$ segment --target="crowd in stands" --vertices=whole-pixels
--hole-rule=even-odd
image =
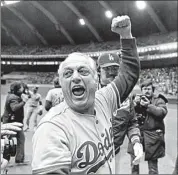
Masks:
[[[55,76],[56,78],[57,74],[58,73],[50,72],[19,72],[20,75],[25,75],[25,79],[23,81],[28,84],[53,84],[53,80]]]
[[[1,54],[13,55],[24,55],[22,54],[31,55],[41,55],[60,54],[67,54],[69,53],[78,51],[79,52],[93,52],[102,51],[115,50],[119,49],[120,45],[119,39],[118,41],[111,41],[98,43],[94,43],[92,42],[87,44],[75,45],[52,46],[43,47],[37,46],[12,46],[13,47],[7,46],[1,46]],[[143,37],[137,38],[137,43],[138,47],[142,47],[151,45],[155,45],[160,44],[172,42],[177,42],[177,32],[174,32],[166,34],[163,35],[155,34],[145,37]]]
[[[149,69],[145,69],[141,71],[139,82],[140,83],[142,82],[144,78],[148,78],[148,77],[152,79],[156,87],[156,90],[165,94],[176,95],[178,93],[177,90],[178,77],[177,72],[177,67],[172,67],[170,68],[165,68]]]

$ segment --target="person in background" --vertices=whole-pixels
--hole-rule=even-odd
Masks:
[[[141,140],[142,140],[143,149],[145,153],[145,161],[148,161],[148,164],[149,174],[158,174],[158,159],[164,157],[165,155],[165,141],[164,137],[165,131],[164,119],[167,114],[167,106],[166,104],[168,103],[167,99],[161,94],[157,94],[159,95],[154,94],[155,88],[153,85],[152,81],[149,77],[149,79],[145,79],[140,85],[142,94],[136,94],[134,98],[134,102],[135,110],[140,130],[142,138]],[[131,163],[132,170],[132,174],[139,174],[139,165],[134,165]],[[128,147],[128,151],[131,155],[131,162],[134,158],[134,157],[131,143],[129,143]]]
[[[53,107],[62,102],[64,99],[61,87],[59,83],[59,77],[55,77],[54,80],[54,88],[48,91],[46,98],[45,105],[46,112],[47,111],[49,111],[51,107]]]
[[[135,159],[133,162],[134,164],[138,164],[143,154],[143,150],[142,146],[140,142],[140,131],[138,127],[138,124],[135,116],[135,112],[133,102],[131,97],[130,97],[125,100],[113,114],[113,130],[114,136],[115,154],[118,154],[120,150],[120,147],[123,143],[126,133],[128,137],[132,144],[134,149]],[[106,86],[115,79],[119,72],[119,68],[121,63],[121,58],[115,53],[106,53],[99,56],[99,57],[97,61],[99,77],[100,87],[104,87]]]
[[[27,108],[27,112],[26,117],[25,126],[24,130],[25,132],[29,130],[30,120],[31,117],[33,120],[33,128],[35,132],[37,125],[37,119],[38,115],[42,115],[43,106],[42,105],[41,96],[38,92],[39,86],[35,85],[32,87],[32,91],[29,91],[30,97],[28,101]]]
[[[131,24],[129,16],[118,16],[112,20],[111,30],[120,35],[121,42],[122,62],[120,66],[120,72],[113,82],[112,82],[105,87],[97,90],[98,78],[96,63],[92,58],[83,53],[71,53],[60,65],[58,70],[60,83],[64,97],[64,101],[50,110],[43,118],[38,125],[37,129],[33,136],[32,142],[33,146],[32,163],[32,172],[36,174],[44,174],[48,173],[67,174],[71,173],[80,174],[115,174],[115,158],[112,127],[112,114],[118,107],[128,96],[138,80],[140,69],[140,62],[138,56],[136,42],[131,33]]]
[[[18,122],[23,124],[24,114],[24,106],[28,100],[29,99],[27,95],[23,93],[24,91],[23,85],[22,82],[16,81],[10,85],[10,91],[8,94],[6,99],[4,113],[2,117],[3,117],[3,124],[15,122]],[[26,159],[25,161],[25,148],[24,150],[25,142],[25,138],[23,130],[19,130],[16,135],[17,141],[17,152],[15,158],[15,163],[23,163],[27,161]]]

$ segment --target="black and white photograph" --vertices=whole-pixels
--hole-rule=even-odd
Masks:
[[[59,1],[47,0],[29,1],[25,0],[13,1],[1,0],[1,174],[116,174],[178,174],[178,136],[177,132],[178,60],[178,38],[177,20],[178,1],[173,1],[84,1]]]

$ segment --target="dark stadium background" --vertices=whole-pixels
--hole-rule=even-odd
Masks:
[[[113,12],[113,17],[120,15],[128,15],[131,19],[133,36],[137,38],[137,42],[141,65],[141,78],[146,75],[150,75],[156,78],[157,72],[164,79],[168,78],[173,71],[177,80],[177,1],[147,1],[147,7],[143,10],[138,10],[134,1],[21,1],[18,3],[1,6],[1,115],[3,112],[5,98],[9,89],[9,84],[15,80],[21,80],[28,83],[29,85],[36,84],[40,85],[39,91],[43,98],[43,105],[47,91],[52,87],[52,81],[57,72],[60,62],[64,60],[69,53],[76,51],[87,53],[96,60],[101,52],[116,52],[119,54],[120,47],[119,36],[110,31],[111,19],[106,18],[105,11],[109,10]],[[160,159],[159,168],[161,174],[171,174],[173,170],[177,152],[177,90],[174,94],[166,94],[169,100],[168,108],[169,112],[165,120],[166,126],[166,158]],[[118,165],[118,173],[125,174],[130,172],[130,159],[126,152],[127,144],[127,139],[125,139],[120,155],[117,159]],[[10,168],[9,173],[18,174],[24,173],[28,174],[32,172],[30,166],[23,166]],[[30,160],[32,151],[31,146],[32,130],[26,134],[26,153]],[[147,166],[145,162],[141,162],[141,174],[147,173]],[[81,18],[85,20],[86,25],[81,26],[78,21]],[[134,89],[138,91],[138,85]],[[175,85],[174,90],[178,87]],[[11,162],[15,161],[12,158]]]

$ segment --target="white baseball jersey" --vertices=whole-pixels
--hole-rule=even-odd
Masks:
[[[112,125],[112,117],[113,111],[117,110],[117,101],[119,98],[116,94],[114,88],[115,84],[113,83],[113,87],[110,83],[108,86],[101,89],[96,92],[95,107],[96,115],[84,115],[76,112],[69,108],[65,102],[63,102],[52,108],[40,122],[32,140],[33,143],[32,168],[33,173],[48,173],[53,172],[61,174],[65,174],[68,172],[80,174],[88,174],[92,173],[103,174],[115,174],[115,153],[113,140]]]
[[[41,95],[38,93],[34,93],[30,91],[29,91],[31,96],[29,100],[28,101],[28,105],[30,106],[37,107],[39,105],[39,101],[41,101]]]
[[[58,104],[63,101],[64,97],[63,96],[62,89],[60,88],[55,88],[50,90],[49,90],[47,94],[46,99],[47,100],[51,102],[52,102],[52,107],[56,106]]]

